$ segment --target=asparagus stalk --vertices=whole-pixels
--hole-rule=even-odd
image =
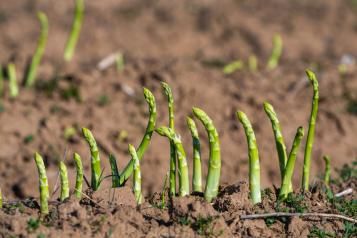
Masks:
[[[75,196],[79,199],[80,199],[82,195],[82,191],[83,177],[84,176],[82,163],[80,155],[76,153],[74,153],[74,157],[73,157],[75,162],[76,172],[76,177],[75,192]]]
[[[67,168],[64,162],[62,161],[60,161],[59,170],[60,168],[60,180],[61,188],[60,197],[60,201],[63,201],[69,197],[69,186],[68,175]]]
[[[244,68],[244,64],[242,60],[236,60],[224,66],[223,71],[224,74],[227,75],[231,74],[238,70],[240,70]]]
[[[76,0],[75,3],[75,11],[73,23],[71,32],[69,37],[67,41],[64,53],[64,57],[65,61],[69,62],[72,59],[76,45],[77,44],[81,28],[84,14],[84,0]]]
[[[110,167],[111,165],[112,179],[112,186],[113,188],[120,187],[120,176],[116,160],[115,156],[111,154],[109,157]]]
[[[34,155],[35,162],[38,170],[39,178],[40,201],[40,206],[41,214],[44,215],[48,214],[49,213],[48,204],[49,195],[48,182],[45,166],[42,158],[41,155],[36,152]]]
[[[140,163],[134,146],[130,144],[129,143],[128,149],[130,154],[133,161],[133,172],[134,170],[133,177],[133,190],[137,204],[140,205],[142,202],[142,195],[141,182],[141,178]]]
[[[310,70],[306,70],[306,72],[307,76],[311,83],[313,87],[313,95],[312,106],[309,125],[307,138],[305,148],[303,171],[303,173],[302,186],[305,191],[307,191],[309,187],[309,181],[311,162],[311,156],[314,139],[315,129],[315,125],[316,123],[318,110],[319,92],[318,82],[316,77],[314,73]]]
[[[40,36],[39,38],[37,47],[35,52],[32,58],[31,64],[29,69],[25,83],[26,86],[29,87],[33,85],[36,79],[37,69],[41,61],[41,59],[44,53],[48,35],[48,20],[46,14],[42,12],[38,12],[37,15],[41,25],[41,29]]]
[[[82,128],[82,131],[83,135],[89,146],[91,155],[91,187],[94,191],[98,190],[100,184],[101,174],[101,169],[99,153],[98,147],[94,137],[89,129],[85,128]]]
[[[4,208],[3,207],[3,198],[1,188],[0,189],[0,209]]]
[[[170,191],[170,196],[175,196],[176,192],[176,155],[174,142],[170,140],[170,177],[169,181],[170,181],[169,187]],[[172,91],[168,84],[164,82],[161,83],[161,84],[163,88],[164,92],[167,97],[168,104],[169,118],[169,128],[175,131],[174,126],[174,102],[173,98]]]
[[[277,151],[279,159],[279,165],[280,169],[281,181],[283,180],[285,168],[287,163],[287,156],[286,147],[284,141],[283,135],[282,135],[280,123],[274,109],[272,105],[267,102],[264,102],[264,109],[271,122],[274,134],[276,146]]]
[[[169,176],[169,173],[166,173],[163,186],[161,196],[161,203],[160,208],[163,209],[166,207],[166,198],[165,194],[167,186],[167,180]]]
[[[331,159],[330,157],[325,155],[323,158],[325,162],[325,169],[324,178],[324,182],[327,188],[328,186],[329,188],[330,180],[331,171],[331,167],[330,163]]]
[[[248,59],[248,63],[249,69],[251,72],[256,72],[258,68],[258,64],[257,57],[254,55],[250,55]]]
[[[149,146],[153,131],[154,131],[155,127],[157,114],[156,107],[155,98],[154,96],[148,89],[144,88],[144,97],[149,107],[149,118],[145,133],[139,146],[136,151],[139,159],[140,160],[142,159],[143,155],[148,147]],[[120,185],[122,186],[130,176],[132,174],[133,170],[133,162],[131,159],[123,171],[120,177]]]
[[[17,97],[19,93],[18,84],[17,85],[16,70],[15,65],[13,63],[9,63],[8,66],[7,70],[9,79],[9,83],[10,97],[13,98]]]
[[[193,171],[192,186],[193,192],[202,192],[202,180],[201,163],[201,159],[200,144],[199,137],[196,125],[194,121],[194,120],[189,117],[187,117],[187,125],[191,133],[193,146]]]
[[[255,136],[254,131],[250,122],[247,116],[242,111],[238,111],[237,116],[239,120],[242,124],[247,138],[249,154],[249,180],[250,194],[254,204],[259,203],[261,202],[261,198],[260,177],[260,169],[259,154]]]
[[[198,108],[194,107],[192,110],[195,117],[199,119],[204,126],[207,132],[209,139],[209,145],[210,149],[209,160],[208,172],[205,190],[204,195],[206,201],[210,202],[217,196],[218,192],[220,177],[221,163],[220,146],[218,133],[212,121],[206,113],[202,110]]]
[[[270,70],[271,70],[276,68],[279,62],[282,52],[283,48],[283,44],[281,36],[279,34],[275,34],[273,38],[273,47],[272,52],[267,64],[267,68]]]
[[[156,129],[157,133],[162,136],[166,136],[171,141],[172,141],[175,146],[176,155],[178,163],[179,188],[179,196],[183,197],[184,196],[189,195],[189,177],[187,165],[186,154],[183,147],[180,137],[180,136],[176,135],[174,131],[171,129],[167,127],[160,127]]]
[[[4,78],[2,66],[0,64],[0,96],[2,96],[4,91]]]
[[[303,136],[304,135],[304,131],[303,127],[299,127],[297,130],[292,147],[291,152],[290,150],[289,158],[286,165],[284,174],[281,186],[279,195],[279,199],[283,200],[286,199],[289,193],[293,191],[289,190],[291,189],[291,182],[294,170],[295,163],[297,155],[298,150]]]

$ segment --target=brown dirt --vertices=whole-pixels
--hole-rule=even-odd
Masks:
[[[22,89],[17,100],[10,100],[7,91],[2,104],[3,110],[0,114],[0,185],[6,200],[38,197],[36,168],[31,157],[36,150],[45,157],[51,189],[55,186],[58,177],[57,168],[58,161],[65,158],[70,166],[71,182],[74,176],[72,153],[77,152],[83,157],[87,176],[89,175],[89,151],[79,132],[80,127],[90,127],[100,145],[104,173],[109,174],[109,165],[106,158],[112,152],[118,157],[120,169],[128,162],[127,143],[138,144],[143,134],[147,118],[147,109],[140,89],[147,86],[156,96],[158,108],[158,125],[167,125],[167,104],[161,92],[160,81],[166,81],[171,85],[175,99],[176,131],[182,135],[187,154],[191,159],[191,140],[184,118],[191,113],[192,106],[201,107],[211,116],[219,132],[222,146],[222,183],[234,184],[232,190],[241,188],[237,181],[246,180],[248,175],[246,140],[242,128],[235,117],[236,110],[244,110],[254,126],[260,151],[263,187],[279,186],[278,162],[270,123],[261,106],[266,99],[273,104],[279,116],[288,148],[291,144],[296,128],[302,124],[306,130],[310,111],[312,90],[304,75],[304,68],[311,67],[316,71],[320,84],[320,108],[312,160],[312,178],[317,178],[323,171],[322,154],[329,154],[332,158],[332,168],[349,162],[357,157],[356,140],[357,123],[356,116],[345,109],[353,100],[357,102],[357,69],[355,64],[349,66],[347,75],[340,77],[337,67],[343,55],[357,55],[355,40],[357,36],[357,9],[352,1],[294,1],[272,0],[264,4],[259,1],[230,0],[214,1],[122,1],[107,0],[86,2],[86,16],[80,40],[73,62],[69,65],[63,63],[62,56],[64,45],[71,23],[72,1],[49,2],[12,0],[10,4],[0,4],[0,64],[15,61],[19,80],[23,78],[26,64],[34,49],[39,31],[35,15],[38,10],[46,11],[50,24],[50,33],[45,55],[38,73],[41,83],[37,90]],[[107,224],[99,228],[107,231],[111,225],[105,221],[114,221],[113,231],[135,236],[142,234],[151,235],[179,232],[188,236],[195,234],[192,229],[182,225],[161,226],[172,222],[165,212],[150,209],[162,220],[147,219],[143,212],[125,207],[114,212],[104,213],[94,219],[92,208],[86,206],[73,213],[90,217],[88,223],[80,221],[84,234],[92,234],[93,224]],[[144,195],[148,197],[160,190],[168,168],[169,146],[164,138],[154,135],[142,163]],[[239,58],[245,60],[254,53],[259,59],[259,70],[255,73],[244,71],[225,76],[214,63],[227,62]],[[265,70],[265,63],[270,53],[272,35],[280,33],[284,41],[284,50],[280,66],[272,71]],[[108,55],[119,50],[125,54],[126,65],[122,72],[117,72],[113,66],[102,72],[95,68],[97,63]],[[231,196],[224,193],[217,201],[228,210],[247,206],[240,192],[232,192]],[[250,221],[237,222],[239,226],[223,230],[238,236],[237,228],[247,227],[244,234],[251,237],[259,230],[268,232],[262,224]],[[294,183],[296,187],[300,184],[303,157],[301,149],[297,162]],[[306,224],[298,219],[292,219],[291,233],[302,232]],[[204,161],[208,156],[206,133],[199,126]],[[72,126],[78,128],[77,133],[69,141],[64,138],[65,129]],[[21,221],[26,221],[29,215],[19,215],[18,221],[12,219],[14,229],[22,230]],[[74,88],[79,91],[78,97],[65,99],[65,93]],[[231,226],[221,214],[216,222],[219,227]],[[52,91],[46,86],[55,77],[60,81]],[[118,134],[125,130],[129,137],[119,141]],[[108,103],[100,104],[102,96],[108,97]],[[143,227],[140,221],[130,223],[130,218],[142,220]],[[102,185],[104,190],[110,187],[109,182]],[[275,230],[281,230],[281,226],[273,224]],[[64,227],[75,224],[63,222]],[[127,221],[117,224],[115,219]],[[229,196],[238,197],[231,202]],[[0,219],[8,221],[6,214]],[[34,136],[32,140],[25,142],[30,136]],[[258,228],[249,230],[252,224]],[[206,162],[202,171],[207,171]],[[193,165],[189,158],[189,169]],[[33,215],[37,212],[25,210]]]

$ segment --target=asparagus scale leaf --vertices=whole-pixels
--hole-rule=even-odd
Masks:
[[[101,174],[101,169],[99,153],[98,147],[94,137],[90,130],[86,128],[82,128],[82,131],[83,135],[89,146],[91,155],[91,187],[94,191],[98,190],[100,184]]]
[[[306,72],[307,76],[313,87],[313,94],[312,107],[310,117],[308,132],[305,148],[304,160],[303,169],[302,188],[303,186],[304,191],[307,191],[309,187],[309,180],[311,164],[311,157],[312,149],[314,141],[315,128],[317,117],[318,110],[319,92],[319,88],[317,79],[314,73],[310,70],[306,70]]]
[[[25,83],[26,86],[29,87],[33,85],[36,79],[37,69],[41,61],[41,59],[44,53],[47,41],[48,35],[48,20],[46,14],[42,12],[37,12],[37,16],[40,22],[41,28],[40,36],[38,42],[38,44],[35,52],[32,58],[31,64],[29,68],[29,69]]]
[[[200,144],[198,132],[196,125],[194,121],[194,120],[189,117],[187,117],[187,125],[190,131],[192,137],[193,151],[193,171],[192,186],[193,192],[202,192],[202,180],[201,161],[201,157]]]
[[[237,111],[237,116],[239,120],[242,124],[247,138],[248,145],[248,149],[249,153],[248,152],[249,160],[249,181],[250,193],[252,200],[254,204],[262,202],[261,201],[261,197],[260,176],[260,169],[259,154],[255,136],[254,131],[250,122],[246,114],[241,111]]]
[[[80,199],[82,195],[83,177],[84,176],[83,169],[82,161],[80,155],[76,153],[75,152],[73,157],[75,162],[76,172],[76,177],[75,192],[74,192],[76,197],[79,199]]]
[[[143,155],[148,147],[150,143],[152,135],[155,129],[156,119],[157,115],[155,99],[154,95],[146,88],[145,87],[143,91],[144,93],[144,97],[149,107],[149,118],[145,133],[139,146],[136,151],[139,159],[140,160],[142,159]],[[132,174],[133,170],[133,165],[134,161],[132,160],[131,159],[121,174],[120,179],[120,186],[122,186],[130,176]]]
[[[186,154],[183,147],[180,137],[171,129],[167,127],[160,127],[156,129],[156,131],[159,135],[167,137],[171,141],[172,141],[175,146],[176,155],[178,163],[179,188],[179,196],[184,196],[189,195],[189,178],[187,162],[186,158]]]
[[[48,204],[49,195],[48,182],[45,166],[42,158],[40,154],[36,153],[34,155],[34,159],[38,170],[39,178],[40,201],[40,210],[42,215],[45,215],[49,213]]]
[[[284,172],[284,176],[282,182],[281,189],[280,187],[279,199],[283,199],[282,200],[286,199],[289,193],[292,192],[290,189],[292,177],[293,176],[294,168],[298,150],[302,139],[304,135],[304,132],[303,127],[299,127],[297,130],[289,156],[286,167]]]
[[[133,172],[134,170],[133,179],[133,189],[135,198],[138,205],[140,205],[142,202],[142,195],[141,182],[141,178],[140,163],[134,146],[130,144],[129,143],[128,149],[130,154],[133,161]]]
[[[61,160],[59,165],[60,175],[60,180],[61,188],[60,197],[60,201],[63,201],[69,197],[69,186],[68,173],[67,168],[64,162],[62,161]]]
[[[194,107],[192,110],[195,117],[201,121],[205,128],[207,132],[209,139],[209,145],[210,149],[209,160],[208,172],[205,190],[204,195],[206,201],[211,202],[217,196],[218,192],[220,178],[221,168],[221,161],[220,146],[218,133],[212,121],[208,115],[201,109]]]
[[[175,196],[176,192],[176,154],[174,142],[170,140],[170,176],[169,180],[170,186],[169,185],[170,192],[170,196]],[[164,82],[161,83],[165,94],[167,98],[168,103],[169,119],[169,128],[175,131],[174,126],[174,103],[172,91],[168,84]]]

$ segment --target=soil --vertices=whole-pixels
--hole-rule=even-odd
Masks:
[[[252,121],[260,152],[262,187],[280,186],[279,167],[271,125],[262,107],[263,101],[269,101],[278,113],[287,147],[291,146],[297,127],[301,125],[307,130],[311,107],[312,89],[303,71],[308,67],[316,71],[320,86],[320,102],[313,153],[311,183],[317,184],[324,168],[322,155],[331,155],[333,168],[352,162],[357,156],[356,140],[357,124],[357,69],[355,61],[357,54],[357,8],[353,0],[337,1],[332,0],[296,1],[271,0],[263,4],[259,0],[185,1],[168,2],[163,0],[86,1],[86,13],[83,27],[73,61],[67,65],[63,60],[63,49],[71,25],[73,1],[14,0],[7,4],[0,4],[0,65],[15,62],[19,82],[24,77],[26,66],[36,46],[39,29],[36,13],[40,9],[48,15],[50,26],[49,38],[44,57],[38,72],[38,82],[35,89],[22,89],[15,100],[9,98],[7,87],[1,103],[0,122],[0,185],[5,201],[24,201],[23,211],[12,215],[2,212],[0,219],[3,230],[1,234],[29,235],[25,230],[29,218],[37,215],[36,200],[28,198],[38,197],[36,166],[33,161],[33,154],[36,150],[44,157],[51,191],[55,189],[58,178],[58,162],[64,159],[69,167],[70,181],[74,181],[73,151],[82,155],[87,177],[89,177],[89,151],[80,133],[80,127],[89,127],[98,141],[105,175],[111,173],[107,158],[110,153],[116,154],[120,169],[128,163],[127,143],[139,145],[145,129],[148,114],[141,87],[147,87],[155,94],[158,111],[158,125],[168,125],[167,104],[160,85],[161,80],[169,83],[174,93],[176,130],[182,137],[190,168],[192,164],[191,138],[185,120],[194,105],[201,108],[212,118],[220,136],[222,159],[221,184],[232,184],[223,187],[219,198],[212,204],[205,203],[198,195],[174,200],[168,209],[158,209],[147,203],[135,210],[133,200],[122,191],[112,208],[102,204],[109,195],[110,179],[102,184],[104,200],[94,194],[97,204],[72,199],[62,204],[54,202],[50,226],[40,226],[40,231],[47,235],[57,236],[63,232],[102,236],[105,232],[130,236],[169,237],[178,234],[187,237],[198,235],[197,224],[207,223],[207,217],[212,217],[213,235],[266,237],[287,236],[296,237],[305,236],[313,224],[335,232],[341,231],[341,223],[295,218],[288,222],[277,221],[267,229],[264,220],[239,220],[239,214],[275,209],[271,203],[262,203],[261,208],[253,207],[247,200],[246,185],[237,181],[246,181],[248,177],[248,163],[246,139],[242,128],[235,116],[237,110],[243,110]],[[143,192],[148,201],[161,189],[169,164],[169,142],[155,134],[142,162]],[[247,60],[253,53],[258,58],[258,72],[243,70],[226,76],[222,72],[222,65],[237,59]],[[268,71],[265,66],[271,52],[274,33],[280,33],[285,47],[278,68]],[[126,66],[120,72],[113,66],[103,70],[97,70],[97,63],[114,52],[123,52]],[[207,170],[208,140],[203,127],[199,125],[202,148],[204,178]],[[303,153],[300,149],[293,180],[295,188],[301,184]],[[345,60],[350,61],[345,74],[341,74],[337,66]],[[72,126],[76,133],[67,139],[65,133]],[[321,211],[330,211],[328,205],[322,205]],[[326,203],[324,199],[319,198],[313,202]],[[58,195],[57,191],[52,197],[53,202]]]

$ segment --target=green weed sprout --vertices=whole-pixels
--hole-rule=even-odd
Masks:
[[[224,66],[223,71],[224,74],[227,75],[234,73],[235,71],[243,69],[244,65],[243,61],[241,60],[236,60]]]
[[[133,164],[133,172],[134,170],[133,177],[133,189],[136,201],[139,206],[142,202],[142,197],[141,182],[141,178],[140,163],[134,146],[130,144],[129,143],[128,149],[132,159],[134,161]]]
[[[325,155],[323,158],[325,162],[325,169],[324,178],[324,182],[327,188],[328,186],[329,188],[330,181],[331,169],[331,165],[330,163],[331,159],[330,157]]]
[[[256,72],[258,68],[258,64],[257,57],[254,55],[250,55],[248,59],[248,66],[250,71],[252,72]]]
[[[283,180],[285,168],[287,163],[288,158],[287,157],[286,147],[284,141],[284,140],[281,129],[280,123],[274,109],[272,105],[267,102],[264,102],[263,106],[265,111],[271,122],[274,134],[276,146],[277,151],[279,160],[279,164],[280,170],[281,180]]]
[[[3,94],[4,88],[4,77],[2,67],[0,64],[0,96],[4,95]]]
[[[276,68],[278,64],[282,53],[283,47],[283,42],[281,37],[279,34],[275,34],[273,38],[273,47],[272,52],[267,64],[267,68],[270,70],[271,70]]]
[[[116,159],[114,155],[110,154],[109,159],[110,164],[111,168],[112,178],[112,186],[113,188],[120,187],[120,175],[117,164]]]
[[[45,166],[42,158],[40,154],[36,153],[34,155],[35,162],[38,170],[39,178],[40,201],[40,206],[41,214],[44,215],[48,214],[49,213],[48,204],[49,195],[48,182]]]
[[[85,128],[82,128],[82,131],[83,135],[89,146],[91,155],[91,187],[94,191],[98,190],[101,181],[101,169],[99,153],[98,147],[94,137],[89,129]]]
[[[170,139],[170,178],[169,180],[170,184],[169,189],[170,187],[170,196],[175,196],[176,192],[176,155],[174,142]],[[165,94],[167,98],[168,103],[169,121],[169,128],[174,131],[174,103],[172,91],[168,84],[164,82],[161,83]]]
[[[18,85],[17,82],[16,71],[15,64],[9,62],[7,70],[9,79],[9,83],[10,97],[13,98],[17,97],[19,93]]]
[[[260,177],[260,169],[259,154],[255,136],[254,131],[250,122],[248,118],[244,112],[238,111],[237,116],[239,120],[242,124],[247,138],[249,154],[249,184],[251,197],[253,201],[254,204],[259,203],[261,202],[261,198]]]
[[[62,161],[61,160],[59,165],[60,175],[60,180],[61,188],[60,197],[60,201],[63,201],[69,197],[69,186],[68,173],[67,168],[64,162]]]
[[[65,61],[69,62],[72,59],[74,52],[79,36],[82,24],[84,13],[84,0],[76,0],[75,3],[75,11],[73,23],[71,32],[67,41],[64,53],[64,57]]]
[[[82,161],[80,155],[76,153],[75,152],[73,157],[75,162],[76,172],[76,177],[75,192],[75,196],[79,199],[80,199],[82,195],[83,177],[84,176],[83,169]]]
[[[171,141],[172,141],[175,146],[175,148],[178,164],[179,187],[179,196],[183,197],[184,196],[189,195],[189,178],[187,162],[186,158],[186,154],[183,147],[180,137],[171,129],[167,127],[160,127],[156,129],[156,131],[159,135],[167,137]]]
[[[201,159],[200,144],[199,137],[196,125],[194,121],[194,120],[189,117],[187,117],[187,125],[190,131],[192,137],[193,149],[193,171],[192,186],[193,192],[202,192],[202,178],[201,163]]]
[[[155,128],[157,114],[156,107],[155,98],[151,91],[146,88],[145,87],[143,91],[144,93],[144,97],[149,107],[149,118],[145,133],[143,138],[136,152],[140,161],[142,159],[143,155],[150,144],[151,138]],[[120,179],[120,185],[122,186],[128,178],[129,178],[133,171],[133,162],[131,159],[121,174]]]
[[[297,130],[289,156],[289,158],[286,165],[284,175],[281,186],[279,195],[279,199],[282,200],[286,199],[291,191],[291,186],[292,182],[291,182],[293,174],[296,159],[298,150],[303,136],[304,135],[304,131],[303,127],[299,127]]]
[[[201,121],[205,128],[208,135],[210,152],[209,157],[209,162],[207,179],[204,193],[204,197],[206,201],[210,202],[217,196],[218,192],[220,178],[221,168],[221,163],[220,146],[218,133],[212,121],[206,113],[200,108],[194,107],[192,110],[195,117]]]
[[[307,191],[309,187],[310,165],[311,167],[311,156],[314,139],[316,121],[317,119],[318,108],[319,94],[319,88],[317,79],[314,73],[310,70],[306,70],[306,73],[308,78],[313,86],[313,95],[312,106],[309,125],[307,138],[305,148],[304,160],[303,169],[303,173],[302,186],[305,192],[306,191]]]
[[[41,29],[40,36],[39,38],[37,47],[35,52],[32,58],[31,64],[29,68],[29,69],[25,83],[26,86],[29,87],[33,85],[36,79],[37,69],[45,50],[48,34],[48,20],[46,14],[42,12],[38,12],[37,15],[41,25]]]

